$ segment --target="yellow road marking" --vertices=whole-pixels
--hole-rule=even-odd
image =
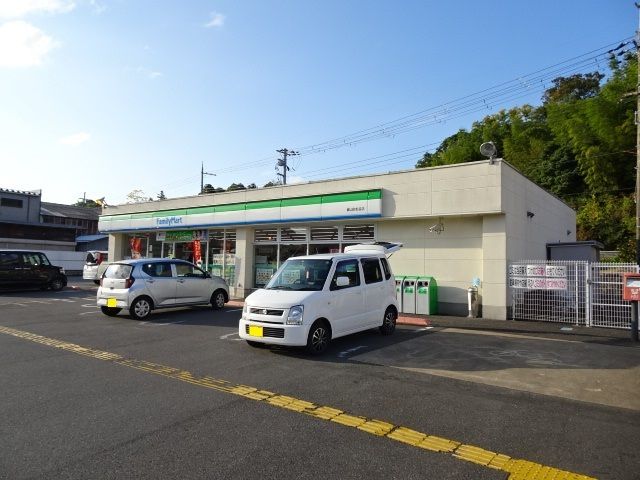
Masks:
[[[474,446],[417,431],[379,420],[349,414],[337,409],[326,406],[319,406],[314,403],[245,385],[234,385],[224,380],[216,379],[206,376],[200,377],[184,370],[140,360],[128,359],[113,353],[94,349],[6,327],[0,326],[1,333],[63,350],[151,373],[203,387],[236,395],[256,401],[265,402],[271,405],[305,414],[320,419],[334,422],[378,436],[387,438],[430,451],[446,453],[463,460],[508,473],[508,480],[595,480],[594,478],[521,459],[514,459],[506,455],[490,451]]]

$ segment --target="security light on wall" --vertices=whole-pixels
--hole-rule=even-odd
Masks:
[[[497,151],[495,144],[491,141],[483,143],[482,143],[480,147],[480,153],[484,156],[489,158],[490,162],[490,164],[493,164],[496,157]]]
[[[429,232],[433,233],[440,234],[444,231],[444,226],[442,217],[440,217],[437,224],[435,224],[430,227],[429,228]]]

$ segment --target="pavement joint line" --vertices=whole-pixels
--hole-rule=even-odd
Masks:
[[[522,459],[515,459],[506,455],[441,437],[431,435],[387,422],[347,413],[341,410],[326,406],[319,406],[311,402],[241,384],[234,385],[227,381],[206,376],[201,377],[180,369],[142,360],[130,359],[114,353],[95,349],[64,341],[46,337],[0,325],[0,333],[85,356],[150,373],[202,387],[235,395],[281,408],[298,412],[320,419],[340,424],[346,427],[354,428],[379,437],[383,437],[433,452],[446,454],[456,458],[482,466],[508,473],[508,480],[596,480],[592,477],[563,470]]]

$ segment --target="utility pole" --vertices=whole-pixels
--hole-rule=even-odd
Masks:
[[[299,155],[299,152],[292,150],[288,150],[287,148],[283,148],[275,151],[282,154],[283,158],[278,160],[276,166],[276,170],[278,170],[278,167],[283,167],[283,173],[276,173],[283,178],[283,185],[287,184],[286,177],[287,179],[287,171],[290,169],[287,164],[287,157],[292,156]]]
[[[204,177],[204,175],[216,176],[217,175],[213,173],[205,172],[204,169],[203,162],[201,162],[201,185],[200,194],[202,194],[203,193],[204,185],[203,181]]]
[[[639,120],[640,110],[640,3],[635,2],[635,5],[638,10],[639,22],[638,30],[636,32],[636,49],[638,62],[638,66],[636,92],[637,105],[635,115],[635,120],[637,132],[636,147],[636,187],[635,192],[636,214],[636,263],[640,265],[640,124]]]

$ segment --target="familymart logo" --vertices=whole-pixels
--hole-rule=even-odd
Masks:
[[[170,216],[172,217],[167,217],[157,218],[156,221],[156,226],[171,227],[171,226],[182,225],[183,223],[183,217],[179,216]]]

